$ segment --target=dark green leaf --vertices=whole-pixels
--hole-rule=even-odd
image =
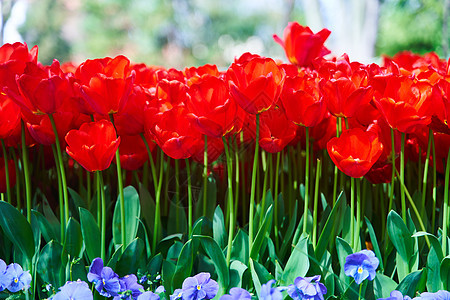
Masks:
[[[445,290],[449,290],[450,288],[450,257],[448,256],[442,260],[440,267],[440,276],[443,286],[443,287]]]
[[[263,222],[261,227],[260,227],[255,239],[254,240],[252,246],[251,252],[250,253],[250,257],[254,259],[257,259],[261,249],[261,247],[266,236],[270,233],[271,229],[272,220],[273,212],[273,208],[274,207],[270,206],[267,211]]]
[[[114,211],[113,220],[113,239],[116,249],[122,242],[121,231],[125,230],[126,234],[125,247],[132,241],[136,238],[139,223],[140,211],[140,207],[139,196],[135,188],[131,186],[129,186],[124,189],[125,223],[124,228],[122,228],[121,221],[120,197],[118,197]]]
[[[309,269],[310,264],[308,255],[307,251],[308,247],[308,239],[306,235],[302,235],[302,236],[293,250],[286,264],[281,281],[281,285],[287,285],[293,283],[296,277],[300,276],[304,277]]]
[[[100,231],[96,222],[93,216],[88,210],[83,208],[79,208],[81,227],[82,234],[87,254],[90,261],[97,257],[100,257],[101,253],[100,240]]]
[[[50,241],[41,251],[37,263],[37,272],[45,283],[51,283],[54,287],[58,287],[64,284],[64,277],[65,265],[62,265],[61,258],[62,250],[62,246],[58,242],[54,241]]]
[[[214,239],[220,247],[222,249],[226,246],[227,242],[227,232],[225,226],[224,216],[220,206],[217,206],[214,213],[213,222],[213,235]]]
[[[406,276],[400,283],[397,287],[396,290],[400,291],[403,295],[407,295],[411,297],[414,297],[417,290],[418,290],[417,287],[423,275],[423,270],[419,270],[411,273]]]
[[[143,241],[137,237],[129,244],[117,262],[115,270],[118,275],[122,277],[129,274],[136,274],[138,269],[142,269],[146,264],[144,257],[144,250],[145,246]]]
[[[81,252],[83,244],[83,239],[80,224],[76,220],[71,217],[68,222],[67,225],[64,244],[63,249],[63,253],[69,254],[71,258],[75,258],[80,257]]]

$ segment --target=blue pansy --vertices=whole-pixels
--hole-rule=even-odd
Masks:
[[[184,280],[182,287],[182,300],[190,300],[211,299],[215,297],[217,293],[219,288],[218,283],[210,278],[210,273],[203,272],[191,277],[189,277]]]
[[[172,295],[170,295],[170,300],[175,300],[182,299],[182,295],[183,293],[182,289],[175,289]]]
[[[159,286],[155,289],[155,293],[159,294],[160,293],[164,293],[166,291],[164,287],[164,286],[161,285]]]
[[[16,263],[13,263],[8,266],[4,275],[4,279],[3,283],[6,289],[13,293],[17,292],[21,290],[27,290],[30,286],[32,278],[29,271],[24,271],[20,265]]]
[[[159,300],[160,298],[160,296],[150,291],[148,291],[141,294],[137,297],[137,300]]]
[[[413,299],[417,299],[436,300],[450,300],[450,293],[449,291],[441,290],[440,291],[433,293],[425,292],[420,294],[420,297],[417,297]]]
[[[260,294],[260,300],[282,300],[283,298],[281,291],[281,289],[277,287],[272,287],[272,286],[275,282],[275,280],[271,279],[273,280],[269,280],[265,285],[264,283],[261,287]]]
[[[290,297],[295,300],[323,300],[324,296],[323,295],[327,293],[327,289],[323,284],[319,282],[321,277],[317,275],[312,277],[298,277],[294,280],[294,284],[288,285],[287,291]]]
[[[77,281],[69,281],[63,286],[59,288],[60,291],[54,296],[50,299],[55,300],[65,300],[69,299],[74,300],[92,300],[93,296],[92,292],[86,282],[79,280]]]
[[[365,279],[373,280],[376,275],[376,270],[379,264],[379,261],[372,250],[363,250],[356,253],[348,255],[345,262],[344,269],[345,275],[349,276],[353,278],[358,285]]]
[[[6,288],[7,284],[5,275],[7,267],[6,263],[1,259],[0,260],[0,292],[4,290]]]
[[[403,296],[401,292],[396,290],[395,290],[390,293],[390,297],[384,298],[379,298],[379,300],[410,300],[412,299],[408,296]]]
[[[230,289],[229,294],[224,295],[220,297],[220,300],[239,300],[246,299],[250,300],[251,298],[251,297],[250,293],[246,290],[242,288],[236,287]]]
[[[124,277],[119,279],[120,287],[120,292],[121,294],[114,297],[114,300],[124,299],[128,299],[130,300],[135,299],[142,293],[141,290],[143,290],[143,286],[137,283],[137,279],[136,275],[132,274],[124,276]]]
[[[102,296],[106,297],[117,296],[121,290],[121,286],[120,284],[118,275],[109,267],[104,267],[102,258],[95,258],[92,262],[87,277],[89,281],[95,283],[95,288]]]

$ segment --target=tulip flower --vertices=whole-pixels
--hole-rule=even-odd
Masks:
[[[327,144],[328,153],[335,164],[341,171],[351,177],[358,178],[364,176],[376,162],[382,153],[383,148],[382,144],[378,142],[378,137],[375,133],[367,131],[366,132],[359,128],[354,128],[343,132],[339,138],[335,137],[330,140]]]
[[[104,170],[109,167],[117,149],[119,147],[120,137],[116,138],[116,134],[113,124],[105,120],[101,120],[96,122],[84,123],[79,130],[72,130],[68,132],[65,138],[67,143],[66,152],[75,160],[87,170],[91,172]]]
[[[331,32],[327,29],[322,29],[319,33],[314,34],[309,27],[305,27],[295,22],[290,22],[284,30],[283,36],[283,40],[276,35],[273,35],[274,40],[284,48],[286,55],[291,63],[301,67],[308,67],[312,66],[312,62],[317,58],[322,57],[331,52],[323,45]]]

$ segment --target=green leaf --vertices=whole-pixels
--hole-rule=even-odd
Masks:
[[[159,253],[151,259],[147,266],[147,270],[151,276],[161,273],[162,269],[161,271],[163,261],[163,257],[162,254]]]
[[[379,268],[382,272],[384,269],[384,267],[381,253],[379,247],[375,232],[371,223],[367,217],[365,217],[366,224],[368,229],[371,242],[373,246],[374,252],[379,260],[380,264]]]
[[[395,211],[391,211],[388,216],[387,225],[387,229],[391,240],[398,253],[397,258],[397,269],[399,280],[403,280],[407,274],[411,272],[413,268],[413,264],[412,260],[415,252],[414,250],[415,242],[411,235],[410,231],[406,226],[402,219]]]
[[[113,269],[117,268],[116,267],[117,262],[120,258],[122,254],[123,248],[121,245],[119,248],[115,250],[115,251],[109,260],[107,264],[107,266]]]
[[[242,262],[237,260],[233,260],[230,264],[230,271],[229,269],[230,277],[230,282],[229,286],[234,287],[243,287],[243,278],[244,272],[248,269],[247,265],[243,264]]]
[[[344,270],[345,261],[347,256],[353,253],[353,251],[350,245],[343,239],[337,236],[336,241],[336,249],[338,256],[340,267],[340,277],[339,275],[340,280],[337,281],[338,286],[340,286],[342,291],[346,288],[341,284],[345,283],[347,285],[348,285],[350,281],[349,277],[345,275]]]
[[[397,287],[396,290],[400,291],[403,295],[407,295],[411,297],[414,297],[416,292],[418,289],[419,282],[421,281],[423,275],[427,276],[425,275],[427,274],[422,271],[424,270],[420,270],[411,273],[406,276],[400,283]]]
[[[206,215],[203,216],[207,217],[210,221],[213,217],[216,203],[217,203],[217,192],[216,181],[213,175],[209,175],[207,179],[207,192]],[[204,215],[203,214],[203,183],[199,192],[199,196],[198,200],[195,205],[195,218],[199,218]]]
[[[397,285],[398,285],[394,280],[387,276],[381,273],[377,273],[375,278],[374,281],[374,289],[375,297],[376,299],[389,297],[391,292],[396,289]]]
[[[61,258],[62,250],[62,246],[58,242],[54,241],[50,241],[42,250],[37,261],[37,272],[45,283],[49,283],[56,287],[63,285],[64,277],[65,265],[62,265]]]
[[[181,203],[176,204],[176,197],[174,197],[170,203],[169,216],[168,224],[167,226],[167,230],[168,234],[183,233],[187,232],[188,231],[187,220],[185,209]]]
[[[293,237],[294,231],[297,223],[297,219],[298,201],[297,202],[296,200],[294,209],[293,214],[289,223],[289,225],[283,238],[283,241],[280,249],[279,254],[280,257],[284,257],[288,248],[291,244],[291,240]]]
[[[139,197],[141,209],[141,213],[147,227],[147,231],[150,233],[154,233],[154,221],[155,203],[149,192],[145,187],[144,185],[140,184],[139,185],[139,193],[140,197]]]
[[[226,246],[228,237],[227,236],[227,232],[225,226],[224,216],[220,206],[217,206],[214,213],[213,222],[213,235],[214,239],[220,247],[222,249]]]
[[[88,258],[91,261],[97,257],[100,257],[101,253],[100,238],[100,231],[96,222],[92,214],[88,210],[83,208],[79,208],[81,227],[82,234]]]
[[[442,259],[440,260],[437,255],[435,249],[436,248],[432,246],[428,254],[427,259],[427,290],[430,292],[436,292],[439,290],[443,289],[442,281],[440,280],[436,280],[436,278],[441,278],[440,273],[440,268]]]
[[[144,256],[144,250],[145,246],[143,241],[139,238],[136,238],[129,244],[117,262],[115,268],[116,273],[120,276],[124,276],[130,274],[136,274],[139,268],[143,268],[146,264]]]
[[[75,258],[80,257],[83,244],[83,239],[80,225],[75,219],[71,217],[68,222],[67,225],[64,244],[63,247],[63,253],[69,254],[71,258]]]
[[[25,257],[30,264],[35,252],[35,246],[33,233],[30,225],[25,218],[18,210],[8,203],[0,200],[0,225],[2,228],[4,233],[13,244],[19,249]]]
[[[343,222],[342,217],[342,204],[345,200],[345,196],[343,192],[341,192],[331,212],[321,233],[315,249],[315,254],[316,258],[320,261],[325,252],[330,241],[335,239],[337,233],[338,233],[335,227],[340,223]]]
[[[81,207],[88,209],[86,202],[76,191],[69,187],[68,186],[68,191],[73,202],[74,207],[78,208]],[[75,217],[78,218],[78,212],[77,210],[73,211],[76,212]]]
[[[273,213],[273,206],[270,206],[267,211],[262,224],[253,242],[252,248],[250,252],[250,257],[254,259],[257,259],[261,249],[261,247],[266,236],[270,233]]]
[[[53,226],[51,226],[47,219],[39,212],[35,210],[32,210],[32,214],[35,216],[38,221],[39,227],[41,232],[44,239],[47,243],[53,240],[59,241],[60,239],[60,230],[56,231],[55,231]],[[60,228],[58,225],[58,229]]]
[[[194,249],[194,245],[193,240],[188,240],[184,245],[179,255],[175,271],[173,278],[173,287],[181,287],[184,280],[191,275],[193,264],[194,259],[193,255]]]
[[[124,189],[125,220],[125,224],[123,229],[121,222],[120,198],[118,197],[114,211],[113,220],[113,230],[113,240],[116,248],[122,244],[121,230],[125,230],[126,234],[125,245],[126,248],[132,240],[133,241],[136,237],[137,232],[139,224],[140,211],[140,207],[139,196],[135,188],[131,186],[129,186]]]
[[[193,240],[194,239],[199,239],[206,253],[210,258],[215,266],[218,277],[218,282],[220,289],[217,298],[225,294],[228,288],[230,279],[228,267],[226,263],[225,257],[221,249],[214,239],[210,237],[206,236],[194,236]]]
[[[445,290],[449,290],[450,288],[450,256],[446,256],[442,261],[440,267],[440,276],[443,286],[443,287]]]
[[[173,279],[176,267],[176,265],[169,261],[165,260],[163,261],[162,270],[162,280],[167,293],[172,294],[174,286],[173,285]],[[175,288],[181,288],[181,284],[180,286],[175,286]]]
[[[270,280],[274,278],[273,277],[267,270],[267,269],[256,261],[250,258],[250,267],[252,278],[254,285],[258,298],[260,298],[260,295],[261,285],[264,284]]]
[[[441,244],[437,238],[437,237],[432,234],[427,232],[420,231],[412,235],[412,237],[423,237],[427,236],[429,240],[431,245],[435,252],[439,261],[443,261],[442,260],[444,257],[441,246]]]
[[[302,235],[296,246],[294,248],[288,260],[284,269],[283,275],[280,282],[283,285],[287,285],[293,283],[296,277],[300,276],[304,277],[309,269],[310,264],[308,255],[307,251],[308,247],[308,239],[306,235]]]
[[[232,246],[231,255],[231,259],[233,259],[238,260],[246,265],[248,265],[249,255],[249,238],[248,236],[243,230],[239,229],[233,241]]]

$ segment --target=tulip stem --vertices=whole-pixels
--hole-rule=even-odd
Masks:
[[[426,197],[426,191],[427,187],[428,177],[429,159],[430,160],[432,139],[433,133],[431,129],[429,131],[429,136],[428,141],[426,158],[425,160],[423,174],[422,181],[423,179],[422,190],[422,200],[421,204],[422,206],[421,208],[423,213],[426,215],[425,203]]]
[[[391,161],[392,165],[391,184],[390,194],[389,197],[388,211],[389,213],[392,208],[393,200],[395,185],[394,186],[396,168],[395,161],[395,144],[394,133],[394,129],[390,128],[391,134]]]
[[[160,150],[161,152],[159,159],[160,166],[159,167],[159,174],[158,183],[156,191],[155,202],[155,214],[154,223],[153,246],[153,251],[155,251],[160,231],[159,227],[161,223],[160,219],[161,213],[161,206],[160,202],[161,198],[161,193],[164,164],[164,154],[162,150]]]
[[[22,151],[23,169],[25,181],[26,204],[27,210],[27,221],[31,224],[31,186],[29,170],[28,154],[25,137],[25,124],[23,120],[21,120],[21,133]]]
[[[334,165],[334,173],[333,192],[333,208],[337,200],[337,190],[338,174],[339,174],[337,165]],[[339,139],[340,133],[340,125],[339,127],[340,121],[340,117],[337,117],[336,124],[336,137],[338,137]]]
[[[4,139],[1,139],[1,143],[2,147],[4,162],[5,173],[6,185],[6,191],[7,201],[10,205],[11,203],[11,198],[12,198],[10,186],[9,171],[8,160],[6,148],[4,141]]]
[[[58,163],[57,155],[55,147],[55,145],[52,145],[52,149],[55,160],[57,174],[58,186],[58,194],[60,213],[60,218],[61,242],[64,242],[65,230],[64,223],[65,225],[64,218],[64,204],[63,200],[62,187],[61,176],[60,167]]]
[[[207,135],[204,135],[204,154],[203,161],[204,159],[203,178],[203,216],[206,216],[207,206],[207,192],[208,172],[208,157],[207,148],[208,150],[207,141]]]
[[[126,244],[126,240],[125,219],[125,204],[123,186],[123,182],[120,159],[119,148],[117,148],[115,156],[116,160],[117,173],[119,198],[120,203],[121,219],[121,238],[123,247],[122,248],[122,254],[125,249],[127,245]],[[116,136],[118,136],[117,131],[115,127],[113,114],[109,114],[110,120],[116,130]]]
[[[19,171],[18,160],[14,150],[13,148],[11,152],[13,159],[14,163],[16,172],[16,186],[15,184],[16,190],[16,200],[17,210],[19,211],[21,210],[20,191],[20,182]]]
[[[67,187],[66,176],[63,162],[60,144],[57,130],[55,122],[52,114],[48,114],[53,130],[53,131],[55,138],[55,142],[58,162],[60,167],[60,171],[62,186],[63,195],[64,203],[64,218],[65,224],[67,224],[69,217],[69,200]]]
[[[281,151],[277,152],[276,161],[275,177],[274,198],[274,229],[275,237],[274,235],[275,241],[275,245],[277,250],[279,249],[278,230],[278,194],[279,176],[279,171],[280,161]]]
[[[317,243],[317,222],[318,208],[319,188],[319,182],[321,170],[321,160],[317,159],[316,175],[315,184],[314,197],[313,218],[313,226],[312,241],[314,248],[316,247]]]
[[[237,218],[237,212],[239,193],[239,174],[240,170],[239,165],[239,154],[237,144],[236,137],[235,135],[234,141],[234,145],[235,163],[236,172],[235,175],[235,190],[234,203],[235,213],[234,211],[235,221]]]
[[[189,159],[187,158],[185,159],[186,165],[187,176],[188,188],[188,234],[190,238],[192,233],[193,219],[193,207],[192,198],[191,181],[190,166]]]
[[[105,248],[106,250],[106,202],[103,184],[103,177],[101,171],[96,171],[97,180],[97,189],[101,199],[101,223],[100,221],[101,227],[101,256],[102,260],[106,260]]]
[[[229,228],[228,239],[227,250],[226,261],[228,267],[230,264],[232,243],[234,235],[235,218],[234,213],[234,209],[233,205],[234,205],[232,185],[232,161],[229,152],[226,138],[222,137],[223,142],[226,156],[227,166],[228,188],[228,201],[229,207],[228,211],[229,215]]]
[[[140,133],[140,135],[143,141],[147,151],[150,163],[152,176],[155,192],[156,193],[157,188],[157,184],[156,169],[152,154],[147,141],[143,133]]]
[[[435,222],[436,209],[437,189],[437,176],[436,172],[437,168],[436,163],[437,165],[436,159],[435,144],[434,139],[434,135],[432,135],[432,140],[431,138],[432,143],[432,147],[433,167],[433,190],[432,197],[433,201],[432,208],[432,227],[434,230]]]
[[[360,248],[358,247],[360,242],[360,236],[361,216],[362,207],[361,202],[361,189],[360,185],[361,181],[361,178],[356,178],[356,190],[354,191],[356,194],[356,199],[357,203],[356,208],[356,219],[355,236],[354,243],[355,251],[359,250]]]
[[[175,217],[176,223],[176,228],[178,231],[179,227],[179,212],[178,208],[180,204],[180,184],[179,165],[179,160],[177,159],[174,160],[175,166],[175,182],[176,192],[175,196],[176,206],[175,213],[176,219]]]
[[[306,146],[305,144],[306,150],[305,173],[305,190],[304,203],[303,224],[303,233],[306,233],[307,229],[308,214],[309,200],[309,170],[310,160],[309,155],[310,155],[309,151],[310,149],[309,132],[309,128],[305,126],[306,140]]]
[[[258,165],[259,147],[259,139],[260,115],[256,113],[256,130],[255,147],[255,151],[253,165],[252,173],[251,188],[250,202],[249,213],[249,251],[251,251],[253,244],[253,239],[254,235],[253,233],[254,227],[253,229],[255,199],[256,177]]]
[[[268,175],[270,171],[268,168],[269,168],[269,162],[272,158],[271,154],[267,155],[266,157],[265,152],[265,151],[260,152],[265,155],[262,155],[262,166],[264,174],[263,187],[263,193],[264,195],[261,200],[261,210],[262,212],[265,208],[266,199],[267,187]],[[259,219],[259,226],[261,227],[263,222],[263,218],[262,215]]]
[[[405,165],[405,159],[404,155],[405,149],[405,133],[401,132],[401,142],[400,163],[400,178],[403,183],[405,178],[404,175]],[[406,225],[406,204],[405,191],[405,187],[402,183],[401,188],[401,196],[402,216],[403,220]]]
[[[350,211],[351,211],[350,215],[351,239],[351,246],[354,252],[356,252],[355,239],[355,191],[355,178],[351,177],[350,179],[351,181],[350,200]]]
[[[443,218],[442,216],[443,221],[442,242],[442,249],[444,257],[447,256],[447,243],[448,221],[448,216],[449,194],[449,188],[450,166],[450,148],[447,156],[447,160],[446,164],[447,164],[445,172],[444,194],[443,213]]]

